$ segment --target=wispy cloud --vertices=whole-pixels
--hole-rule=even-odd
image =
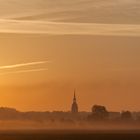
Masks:
[[[39,68],[41,69],[36,69],[22,70],[14,71],[10,72],[6,72],[0,73],[0,75],[4,75],[13,74],[18,74],[23,73],[36,72],[47,71],[49,69],[45,68]]]
[[[128,24],[107,24],[89,23],[73,23],[55,22],[40,21],[24,20],[0,20],[0,32],[3,33],[8,33],[33,34],[40,34],[59,35],[106,35],[125,36],[140,36],[140,25]]]
[[[0,70],[7,69],[19,68],[20,67],[30,66],[42,64],[48,63],[50,61],[36,61],[38,62],[33,62],[23,63],[11,65],[0,66]]]

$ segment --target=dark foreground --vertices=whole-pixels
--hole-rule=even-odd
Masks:
[[[140,131],[87,131],[71,130],[65,130],[57,131],[59,130],[53,131],[55,130],[39,131],[29,131],[25,130],[27,131],[0,131],[0,140],[91,140],[89,139],[96,140],[140,140]]]

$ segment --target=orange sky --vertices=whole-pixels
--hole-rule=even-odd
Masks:
[[[77,36],[73,35],[69,36],[68,35],[60,36],[42,35],[0,34],[0,42],[1,44],[0,51],[0,106],[6,106],[13,107],[19,110],[70,110],[72,101],[74,88],[76,88],[78,101],[80,110],[85,110],[90,111],[92,105],[97,104],[105,105],[110,110],[120,111],[124,109],[135,110],[139,111],[140,103],[139,105],[140,91],[139,87],[140,85],[140,73],[139,75],[140,67],[139,63],[140,59],[139,52],[140,51],[139,44],[140,42],[139,37],[126,37],[92,36]],[[12,66],[16,64],[28,64],[24,66],[4,69],[1,66]],[[50,61],[45,63],[31,65],[26,63],[45,61]],[[31,70],[37,69],[38,71],[33,71]]]
[[[74,88],[76,89],[77,98],[80,110],[90,111],[93,104],[98,104],[105,105],[110,110],[116,111],[131,110],[140,111],[140,93],[140,42],[140,17],[140,11],[140,1],[136,0],[73,0],[31,0],[27,1],[19,0],[0,0],[1,4],[0,5],[0,106],[14,107],[21,111],[34,110],[62,110],[66,111],[70,110],[72,101]]]

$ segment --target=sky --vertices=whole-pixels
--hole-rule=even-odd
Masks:
[[[140,2],[137,0],[79,0],[72,1],[58,0],[50,1],[52,0],[32,0],[28,1],[16,0],[0,0],[0,56],[0,106],[14,107],[19,110],[24,111],[34,110],[39,111],[51,111],[58,110],[69,111],[71,107],[74,90],[75,88],[76,90],[77,99],[80,111],[90,111],[92,106],[95,104],[105,105],[108,110],[117,111],[128,110],[139,111],[140,105],[139,100],[140,96],[139,92],[140,80],[140,62],[140,58],[139,54],[140,50],[140,21],[138,17],[140,14],[139,10],[140,6]]]

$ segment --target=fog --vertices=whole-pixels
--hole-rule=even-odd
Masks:
[[[90,123],[86,122],[82,122],[68,123],[56,122],[52,123],[51,121],[44,122],[32,121],[24,121],[14,120],[16,121],[10,120],[12,121],[8,120],[10,121],[0,121],[0,130],[86,130],[101,131],[105,130],[106,131],[113,131],[111,130],[117,131],[121,130],[122,132],[128,130],[140,130],[140,125],[139,125],[135,123],[122,123],[124,124],[118,123],[114,123],[98,122]]]

